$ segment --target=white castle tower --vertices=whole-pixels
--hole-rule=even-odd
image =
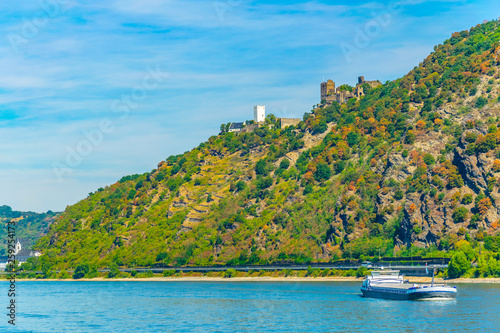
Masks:
[[[257,124],[258,123],[264,122],[265,118],[265,106],[256,105],[258,106],[254,106],[254,120]]]

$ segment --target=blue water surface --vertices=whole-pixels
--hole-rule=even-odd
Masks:
[[[16,285],[16,327],[7,323],[8,283],[0,282],[0,304],[3,314],[0,324],[0,331],[9,332],[377,332],[460,332],[500,332],[500,284],[458,284],[459,292],[457,299],[450,301],[396,301],[362,298],[359,290],[360,284],[355,282],[187,282],[174,281],[160,282],[141,281],[65,282],[19,281]]]

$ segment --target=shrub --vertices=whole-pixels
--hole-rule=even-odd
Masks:
[[[66,279],[70,278],[70,276],[66,270],[62,270],[59,274],[58,278],[61,279]]]
[[[368,271],[366,267],[359,267],[356,271],[356,277],[363,277],[367,275],[368,273]]]
[[[401,190],[396,190],[394,194],[394,199],[399,200],[401,200],[403,198],[404,192]]]
[[[73,279],[80,279],[84,277],[85,275],[89,273],[90,269],[89,265],[87,264],[84,264],[77,266],[75,270],[73,275]]]
[[[435,163],[435,159],[434,158],[431,154],[427,153],[425,154],[423,159],[425,164],[430,165],[431,165]]]
[[[304,189],[303,192],[304,195],[306,195],[313,192],[313,186],[311,184],[307,184]]]
[[[448,277],[452,278],[456,278],[460,277],[470,268],[470,264],[465,254],[461,251],[455,253],[452,257],[448,267]]]
[[[171,269],[169,270],[165,270],[163,271],[163,275],[164,277],[168,277],[173,276],[176,272],[176,270],[175,269]]]
[[[462,204],[468,205],[468,204],[472,203],[473,199],[471,194],[465,194],[462,199]]]
[[[321,162],[317,164],[317,169],[314,175],[315,180],[319,182],[324,180],[328,180],[331,176],[331,171],[328,165],[328,164]]]
[[[107,275],[108,278],[112,278],[117,276],[121,273],[120,272],[118,265],[114,262],[109,266],[109,271]]]
[[[236,274],[236,270],[232,268],[227,269],[224,273],[224,278],[231,278],[235,276]]]
[[[488,102],[488,99],[482,96],[478,97],[475,103],[475,107],[477,108],[481,108],[485,106]]]
[[[457,223],[465,221],[467,219],[468,211],[465,207],[461,206],[463,207],[456,208],[453,213],[452,216],[453,219],[455,223]]]

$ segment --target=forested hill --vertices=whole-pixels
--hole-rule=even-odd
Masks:
[[[8,249],[7,245],[8,237],[8,222],[15,222],[14,230],[15,230],[15,238],[19,238],[23,248],[30,249],[33,247],[37,240],[48,232],[49,226],[55,219],[56,216],[61,213],[56,213],[49,211],[45,213],[41,213],[13,211],[11,207],[3,205],[5,206],[0,206],[0,219],[2,226],[0,229],[0,255],[5,255]]]
[[[405,76],[376,88],[364,87],[366,95],[360,99],[351,99],[344,105],[336,104],[307,113],[297,126],[280,129],[279,120],[268,115],[265,125],[250,133],[224,133],[212,137],[189,152],[168,158],[149,173],[124,177],[119,182],[98,190],[87,198],[67,208],[36,246],[45,253],[37,264],[49,268],[71,268],[85,262],[98,267],[108,266],[113,262],[121,266],[148,266],[159,262],[174,265],[259,264],[281,261],[299,262],[328,261],[344,257],[408,255],[410,246],[413,255],[447,255],[452,251],[463,250],[474,261],[480,243],[484,242],[483,254],[494,250],[499,229],[500,187],[500,124],[499,21],[492,21],[453,35]]]

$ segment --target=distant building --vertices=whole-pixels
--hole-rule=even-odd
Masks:
[[[326,100],[326,97],[332,95],[336,93],[335,86],[335,82],[334,82],[330,79],[326,82],[321,83],[321,100]]]
[[[41,253],[37,251],[25,249],[23,249],[21,243],[19,239],[17,239],[16,242],[14,252],[15,260],[20,264],[27,262],[27,258],[28,259],[32,257],[37,257],[41,255]],[[5,269],[7,265],[9,256],[0,256],[0,269]]]
[[[365,95],[362,85],[367,83],[371,88],[375,88],[381,85],[381,82],[377,80],[373,81],[365,81],[364,76],[358,76],[358,82],[352,91],[345,90],[341,90],[340,87],[335,87],[335,82],[331,80],[321,83],[321,101],[326,101],[326,105],[327,104],[331,105],[334,101],[341,104],[346,103],[348,99],[354,98],[358,98]]]
[[[245,122],[234,122],[236,123],[231,123],[229,127],[228,132],[241,132],[245,125]]]
[[[255,123],[259,123],[264,122],[265,118],[265,106],[256,105],[258,106],[254,106],[254,119]]]

